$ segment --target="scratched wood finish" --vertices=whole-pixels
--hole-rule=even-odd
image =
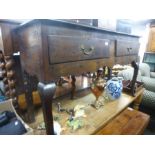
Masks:
[[[51,20],[33,20],[25,24],[24,24],[17,28],[14,32],[18,37],[20,47],[22,64],[24,70],[26,70],[29,74],[38,76],[39,81],[46,82],[51,82],[51,80],[58,78],[61,76],[70,75],[70,74],[79,75],[85,71],[89,71],[94,72],[100,67],[106,64],[107,65],[112,66],[116,63],[115,56],[115,43],[116,39],[129,41],[138,42],[139,38],[138,36],[129,35],[115,32],[108,31],[101,29],[93,27],[70,23],[66,22]],[[95,56],[94,59],[81,61],[82,59],[74,62],[68,62],[57,64],[50,64],[49,47],[48,36],[55,36],[59,38],[62,36],[67,36],[75,38],[75,37],[80,38],[88,38],[92,39],[97,38],[100,40],[105,39],[110,40],[109,49],[109,58],[104,58],[103,55],[98,55],[97,60]],[[65,47],[63,50],[64,45],[63,43],[58,46],[61,46],[59,51],[57,52],[56,57],[59,57],[62,52],[64,56],[64,60],[70,60],[74,57],[69,54],[65,54]],[[75,43],[78,44],[78,40],[75,40]],[[73,60],[76,60],[76,54]],[[126,63],[126,60],[121,62]],[[58,48],[56,46],[52,48]],[[68,52],[72,53],[72,50]],[[50,53],[54,52],[52,50]],[[121,59],[125,59],[124,57]]]
[[[74,131],[66,125],[67,120],[69,117],[69,115],[64,112],[65,113],[58,113],[55,104],[57,102],[54,102],[53,107],[53,116],[59,116],[59,122],[64,129],[66,129],[61,133],[67,135],[73,134],[71,135],[82,135],[95,134],[99,131],[108,123],[118,115],[126,108],[138,97],[143,93],[144,89],[141,89],[136,95],[135,97],[122,93],[121,97],[119,99],[105,103],[104,107],[101,108],[97,110],[88,104],[91,104],[94,100],[95,102],[95,98],[93,94],[89,94],[83,97],[73,100],[67,99],[69,98],[64,98],[61,102],[63,108],[69,108],[69,109],[74,107],[78,104],[79,105],[84,105],[85,107],[85,112],[87,116],[86,118],[82,118],[82,119],[84,123],[84,127],[75,131]]]
[[[143,133],[149,122],[150,118],[150,116],[146,114],[136,110],[129,108],[127,108],[119,115],[111,121],[102,129],[98,132],[95,134],[100,135],[138,135],[143,134]]]

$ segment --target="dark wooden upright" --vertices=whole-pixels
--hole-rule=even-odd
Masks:
[[[12,20],[4,20],[0,19],[0,51],[3,53],[1,53],[3,56],[3,60],[1,60],[0,64],[4,65],[3,66],[1,69],[4,73],[5,70],[5,74],[2,76],[4,84],[4,95],[8,98],[12,98],[13,100],[13,104],[16,105],[17,105],[16,90],[16,86],[18,79],[16,82],[16,75],[14,71],[14,68],[15,62],[13,59],[13,53],[18,51],[15,50],[18,49],[19,49],[16,41],[16,35],[13,34],[13,29],[15,29],[19,24],[20,26],[20,22],[19,22]]]
[[[0,20],[0,48],[4,53],[5,56],[9,56],[13,54],[15,51],[16,53],[16,49],[18,49],[16,40],[16,36],[12,34],[14,33],[13,32],[12,30],[18,26],[19,24],[20,26],[20,22],[15,21],[11,20]]]
[[[53,83],[45,85],[44,84],[40,82],[38,85],[38,89],[41,97],[43,110],[44,121],[45,121],[46,132],[48,135],[53,134],[54,134],[54,126],[53,122],[52,107],[52,101],[56,87],[55,83]]]
[[[41,95],[43,106],[43,110],[46,127],[47,134],[53,134],[53,124],[49,122],[51,122],[52,116],[52,112],[47,109],[53,107],[48,105],[51,103],[55,88],[54,82],[62,76],[66,76],[71,75],[75,76],[81,74],[85,72],[92,72],[96,71],[99,67],[108,66],[110,67],[117,63],[121,64],[125,64],[129,63],[133,60],[137,60],[139,45],[138,41],[140,37],[131,35],[110,31],[95,27],[66,22],[66,21],[39,19],[41,20],[33,20],[18,27],[14,32],[18,39],[20,47],[19,49],[21,52],[21,60],[22,66],[24,71],[33,76],[37,76],[37,77],[41,84],[39,86],[39,91]],[[48,94],[51,94],[51,97],[45,95],[45,89],[49,87]],[[73,82],[73,88],[72,93],[74,94],[75,87]],[[52,88],[49,84],[51,83],[52,83]]]

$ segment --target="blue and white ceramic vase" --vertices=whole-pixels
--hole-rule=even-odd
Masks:
[[[107,81],[105,90],[106,92],[106,94],[110,100],[114,100],[119,98],[121,95],[123,87],[122,81],[123,80],[116,77],[112,78],[111,80]]]

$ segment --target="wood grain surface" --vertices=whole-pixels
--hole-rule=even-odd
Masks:
[[[105,126],[116,118],[117,116],[122,115],[121,113],[134,101],[138,99],[143,93],[144,89],[141,89],[141,90],[137,92],[135,97],[132,96],[125,93],[122,93],[121,97],[118,100],[106,102],[104,106],[97,110],[98,109],[96,109],[89,105],[96,100],[93,94],[88,91],[84,92],[80,92],[76,95],[76,99],[70,101],[70,97],[65,97],[59,99],[55,99],[53,102],[53,116],[54,118],[58,118],[58,122],[64,130],[60,133],[63,135],[82,135],[99,134],[103,134],[101,133],[100,133]],[[69,127],[68,128],[67,123],[69,116],[70,115],[65,112],[58,112],[57,109],[56,103],[60,102],[62,107],[63,108],[67,109],[71,109],[75,107],[77,105],[81,105],[85,106],[85,111],[86,117],[79,118],[81,119],[84,125],[81,129],[73,130]],[[36,132],[33,134],[45,134],[45,130],[36,130],[39,124],[41,124],[43,121],[44,123],[43,116],[41,109],[36,113],[36,122],[31,124],[29,124]],[[131,114],[130,113],[128,117],[123,114],[123,120],[120,121],[123,123],[127,123],[129,120]],[[113,129],[115,129],[119,131],[120,129],[124,124],[122,124],[122,125],[119,123],[114,125]],[[135,119],[133,123],[134,124],[138,122],[139,124],[135,125],[136,129],[139,126],[141,119],[137,120]],[[131,125],[131,129],[133,128],[132,123],[128,125]],[[142,131],[141,128],[140,126],[140,130]],[[145,128],[143,125],[142,126]],[[125,130],[124,133],[125,135]]]
[[[142,89],[138,92],[137,93],[135,97],[134,97],[124,93],[123,92],[121,96],[119,99],[112,101],[105,102],[105,105],[99,109],[98,110],[94,108],[91,106],[90,105],[95,99],[94,95],[91,93],[83,97],[73,100],[67,99],[67,98],[62,100],[61,103],[63,108],[67,108],[69,109],[73,108],[77,105],[81,105],[85,106],[85,111],[86,117],[81,118],[83,122],[84,126],[80,129],[76,130],[72,130],[71,128],[67,126],[67,121],[69,117],[69,115],[65,112],[58,113],[54,102],[53,107],[53,113],[54,117],[59,117],[59,122],[62,128],[64,129],[61,134],[70,135],[70,134],[75,135],[84,135],[95,134],[100,130],[113,119],[118,115],[125,109],[138,97],[143,93],[144,89]]]
[[[104,128],[95,134],[100,135],[138,135],[143,134],[143,133],[149,122],[150,118],[150,116],[146,114],[136,110],[129,108],[127,108],[119,115],[104,127]]]

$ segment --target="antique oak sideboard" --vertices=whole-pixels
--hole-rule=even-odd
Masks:
[[[100,67],[107,65],[110,67],[117,63],[121,64],[125,64],[129,63],[133,60],[137,60],[138,56],[139,44],[139,36],[130,35],[102,29],[93,26],[89,26],[67,22],[66,21],[54,20],[41,19],[39,20],[33,20],[19,26],[14,32],[18,39],[19,49],[21,52],[21,60],[23,71],[30,75],[36,76],[39,82],[38,87],[42,101],[44,118],[46,129],[47,134],[54,134],[53,127],[53,118],[51,110],[52,106],[51,102],[56,88],[55,81],[61,76],[73,75],[72,77],[79,75],[85,72],[94,72]]]

